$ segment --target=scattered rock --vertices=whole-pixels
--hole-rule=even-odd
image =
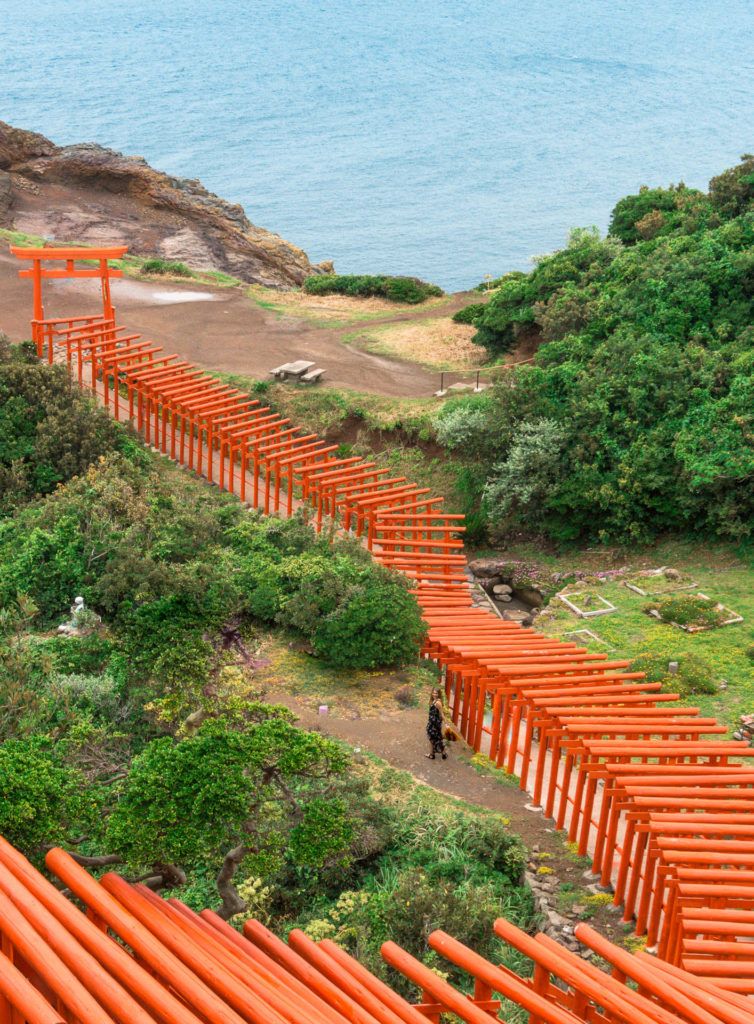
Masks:
[[[546,915],[548,923],[553,927],[561,930],[566,926],[567,922],[565,918],[554,910],[549,910]]]
[[[506,563],[498,559],[487,559],[482,558],[469,561],[469,568],[474,575],[480,579],[489,579],[500,576],[500,567]]]

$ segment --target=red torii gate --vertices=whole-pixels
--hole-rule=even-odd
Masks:
[[[31,279],[33,284],[33,304],[32,337],[37,347],[37,355],[42,358],[45,340],[49,342],[48,361],[53,362],[53,351],[49,333],[49,327],[65,324],[72,329],[74,325],[90,324],[100,321],[104,323],[113,322],[115,313],[111,298],[110,283],[111,278],[122,277],[122,271],[109,265],[110,260],[122,258],[127,251],[127,246],[116,246],[101,248],[48,247],[34,248],[12,246],[10,251],[17,259],[31,262],[30,268],[19,271],[19,277]],[[45,320],[43,298],[43,281],[47,279],[75,279],[99,278],[101,283],[102,317],[90,316],[61,318],[54,320]],[[96,266],[76,267],[76,260],[96,261]],[[47,267],[42,265],[49,262],[61,263],[61,266]]]

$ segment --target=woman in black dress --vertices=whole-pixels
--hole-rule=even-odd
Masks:
[[[442,759],[447,758],[443,736],[443,729],[444,717],[441,693],[439,689],[434,689],[431,694],[428,721],[426,729],[431,752],[424,756],[430,759],[435,759],[437,753],[441,753]]]

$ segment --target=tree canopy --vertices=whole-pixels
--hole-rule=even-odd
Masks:
[[[561,540],[647,541],[662,531],[693,532],[736,538],[749,535],[754,527],[754,184],[754,157],[745,157],[740,165],[713,179],[706,194],[682,186],[643,190],[618,202],[605,240],[594,230],[574,231],[566,248],[538,260],[530,274],[512,273],[500,279],[490,300],[475,316],[477,339],[495,355],[509,350],[524,330],[540,338],[535,364],[521,366],[504,377],[489,395],[457,402],[441,413],[440,422],[451,418],[456,451],[484,465],[489,526],[498,531],[526,528]],[[464,417],[473,429],[462,430]]]

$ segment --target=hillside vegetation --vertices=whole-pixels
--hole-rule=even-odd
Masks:
[[[424,626],[405,579],[379,567],[355,544],[317,537],[303,519],[265,519],[156,456],[70,384],[65,369],[38,364],[28,349],[0,348],[0,793],[0,833],[40,866],[46,848],[59,843],[93,871],[114,867],[123,874],[179,896],[198,910],[210,905],[230,921],[254,915],[283,935],[295,923],[317,936],[332,935],[383,977],[389,970],[378,955],[380,942],[391,936],[432,965],[435,957],[426,944],[429,926],[447,928],[495,957],[503,953],[490,925],[501,909],[525,926],[531,917],[530,893],[521,885],[526,851],[498,814],[458,804],[379,764],[354,757],[348,747],[297,727],[289,709],[266,701],[256,678],[271,644],[314,654],[320,673],[415,663]],[[70,615],[73,596],[84,596],[87,608]],[[68,618],[66,635],[55,627]]]
[[[445,405],[437,425],[439,440],[472,470],[488,526],[497,534],[524,529],[562,541],[589,540],[644,542],[668,531],[734,538],[750,536],[754,523],[754,157],[745,157],[740,165],[713,179],[707,194],[684,186],[644,190],[617,203],[606,239],[593,230],[574,231],[566,248],[538,260],[532,272],[504,275],[486,306],[474,306],[465,317],[477,326],[476,339],[495,357],[510,349],[523,332],[538,332],[542,341],[534,364],[517,367],[485,395],[454,400]]]
[[[303,283],[304,292],[314,295],[341,294],[356,297],[380,297],[397,303],[418,304],[429,298],[440,297],[445,293],[440,287],[417,278],[383,275],[350,275],[321,274],[307,277]]]

